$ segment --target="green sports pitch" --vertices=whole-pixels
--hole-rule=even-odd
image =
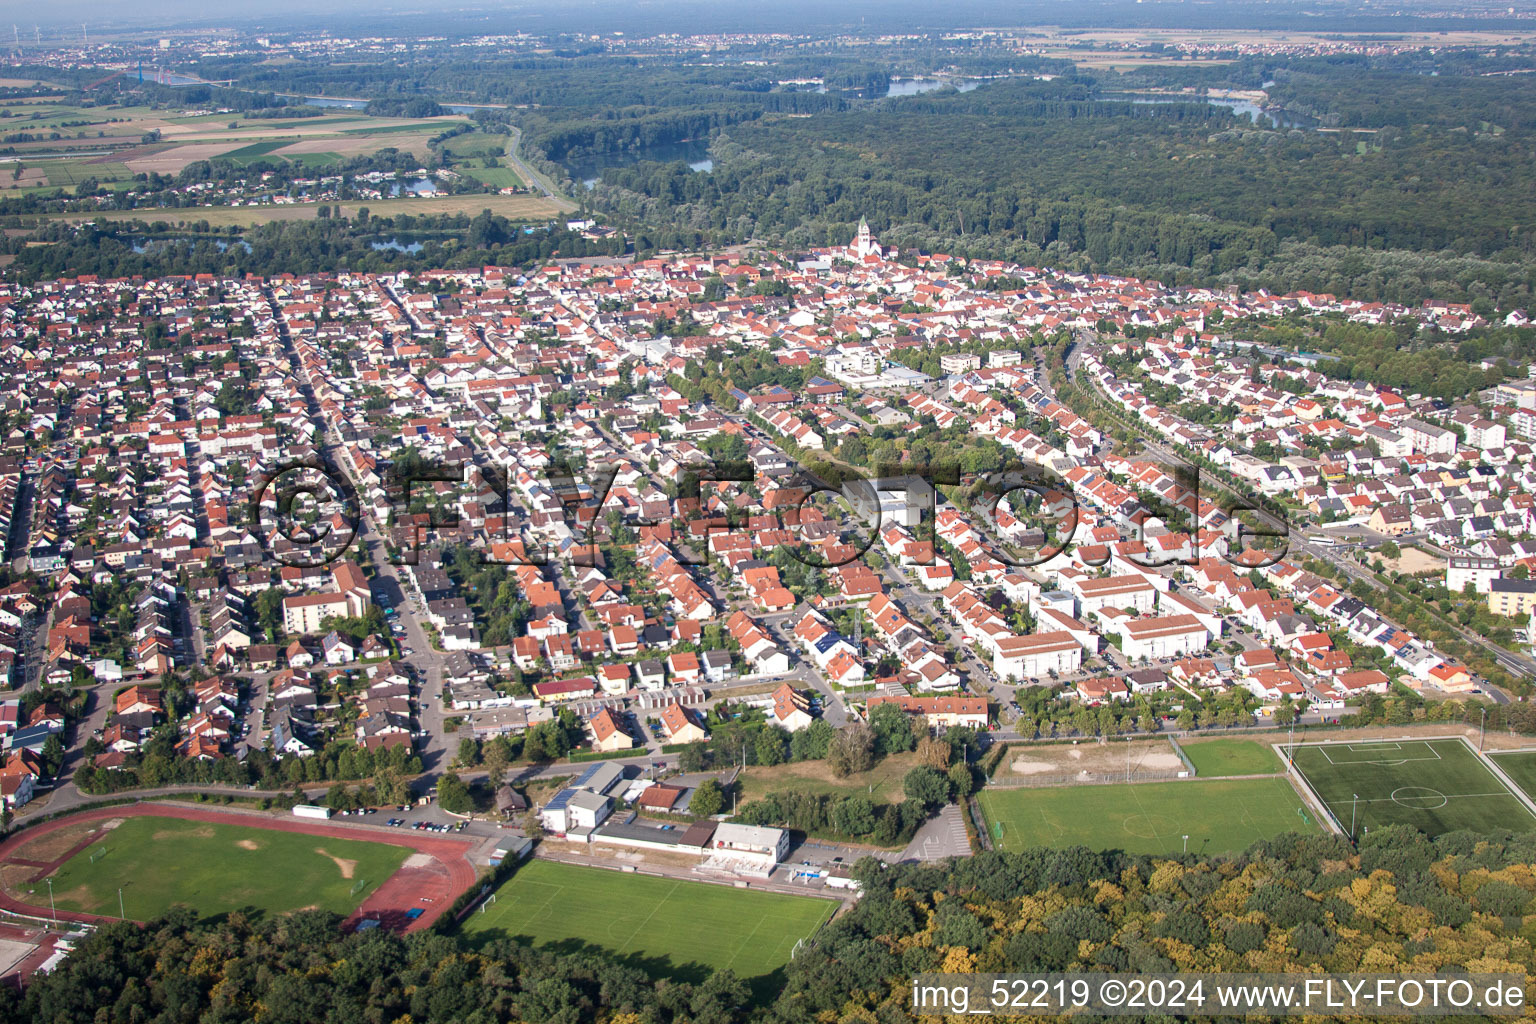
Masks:
[[[1536,799],[1536,750],[1518,750],[1502,752],[1490,752],[1489,757],[1515,784],[1526,796]]]
[[[1241,852],[1254,842],[1288,832],[1315,832],[1319,828],[1290,783],[1282,777],[1242,780],[1194,780],[1160,783],[1075,786],[1055,788],[986,788],[979,797],[993,835],[1002,849],[1012,851],[1038,846],[1058,848],[1081,845],[1098,850],[1120,849],[1130,853],[1177,854],[1186,848],[1191,852],[1218,854]]]
[[[119,913],[119,886],[122,893],[122,911],[130,920],[151,920],[176,905],[186,905],[204,917],[246,908],[278,914],[312,906],[346,915],[401,866],[411,850],[400,846],[150,815],[128,817],[99,841],[73,855],[53,876],[52,892],[57,908],[116,917]],[[49,897],[45,882],[39,879],[27,900],[45,906]]]
[[[1536,830],[1536,818],[1461,739],[1405,740],[1296,746],[1294,765],[1346,833],[1353,827],[1358,835],[1386,825],[1408,825],[1432,837],[1461,829],[1484,831],[1503,829],[1521,832]]]
[[[716,969],[730,969],[743,979],[770,974],[788,962],[797,942],[812,935],[838,906],[834,901],[571,865],[542,860],[529,860],[494,893],[494,899],[465,918],[463,928],[473,941],[505,936],[557,949],[573,949],[589,943],[651,972],[698,981]]]
[[[1199,776],[1203,778],[1266,774],[1278,774],[1284,771],[1284,764],[1269,745],[1252,739],[1221,738],[1181,742],[1181,748],[1194,766]]]

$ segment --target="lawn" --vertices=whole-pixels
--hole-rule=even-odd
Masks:
[[[1269,745],[1256,740],[1223,738],[1182,742],[1181,747],[1194,765],[1199,777],[1214,777],[1281,773],[1285,766]]]
[[[918,763],[915,751],[885,756],[868,771],[840,778],[833,776],[824,761],[790,762],[771,767],[751,766],[744,771],[739,780],[741,802],[759,799],[772,792],[796,791],[838,797],[852,795],[865,795],[874,803],[895,803],[903,800],[902,780],[904,775]]]
[[[131,817],[63,864],[53,877],[53,896],[58,908],[117,916],[119,885],[127,918],[148,921],[177,904],[187,904],[203,917],[251,906],[275,915],[310,906],[347,914],[400,866],[411,851],[407,847],[148,815]],[[29,901],[46,906],[47,886],[39,880]]]
[[[1365,829],[1397,824],[1409,825],[1432,837],[1458,829],[1536,831],[1536,819],[1464,742],[1458,739],[1388,741],[1347,744],[1298,745],[1295,754],[1296,767],[1347,832],[1353,818],[1362,835]]]
[[[768,975],[787,963],[796,942],[811,935],[837,908],[834,901],[772,893],[530,859],[495,892],[494,902],[466,917],[463,928],[475,943],[503,936],[564,951],[590,945],[646,970],[651,975],[701,980],[717,969],[730,969],[743,979]]]
[[[1209,854],[1238,853],[1256,841],[1292,831],[1318,831],[1310,813],[1300,814],[1304,801],[1284,778],[1243,780],[1190,781],[1039,788],[984,788],[979,797],[994,837],[1001,825],[1000,848],[1015,851],[1037,846],[1057,848],[1080,845],[1099,850],[1118,849],[1133,853],[1169,854],[1181,852],[1187,834],[1189,851]]]

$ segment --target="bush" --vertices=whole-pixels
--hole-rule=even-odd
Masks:
[[[704,781],[697,787],[689,804],[689,813],[701,817],[710,817],[720,812],[725,802],[723,789],[718,781],[712,778]]]
[[[924,765],[918,765],[909,770],[903,778],[903,791],[909,801],[924,809],[944,804],[948,801],[950,792],[950,780],[934,769]]]
[[[445,773],[438,783],[438,802],[444,811],[455,814],[468,814],[474,810],[473,800],[469,787],[454,773]]]

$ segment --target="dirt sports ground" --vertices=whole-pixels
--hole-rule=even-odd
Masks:
[[[1006,785],[1055,785],[1117,781],[1138,781],[1173,777],[1185,766],[1167,738],[1101,741],[1088,738],[1077,743],[1027,744],[1011,748],[994,775],[994,782]]]
[[[432,925],[458,896],[476,881],[476,872],[467,855],[474,842],[459,838],[279,816],[261,812],[209,808],[167,803],[142,803],[107,807],[75,814],[25,829],[0,844],[0,909],[33,917],[50,915],[46,894],[39,907],[36,894],[26,902],[17,895],[56,873],[66,862],[101,839],[112,827],[126,819],[147,816],[312,836],[320,838],[381,843],[410,849],[400,868],[390,875],[349,914],[344,925],[348,930],[364,919],[377,919],[381,927],[412,932]],[[100,915],[59,909],[58,919],[87,922],[103,919]],[[408,916],[413,909],[421,912],[414,920]]]

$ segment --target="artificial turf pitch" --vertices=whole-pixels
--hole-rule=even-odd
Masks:
[[[462,928],[475,941],[502,935],[557,949],[590,944],[644,967],[652,973],[691,978],[702,977],[716,969],[730,969],[743,979],[769,974],[789,961],[795,942],[808,937],[838,907],[834,901],[750,890],[530,859],[495,892],[495,901],[467,916]]]
[[[1188,851],[1215,854],[1240,852],[1256,841],[1292,831],[1313,832],[1319,829],[1302,800],[1285,778],[1075,786],[1048,788],[986,788],[978,795],[994,837],[1002,849],[1012,851],[1038,846],[1057,848],[1080,845],[1097,850],[1120,849],[1131,853],[1178,854],[1187,846]]]
[[[1486,831],[1502,829],[1521,832],[1536,830],[1536,817],[1482,762],[1461,739],[1406,740],[1361,743],[1297,745],[1294,756],[1295,766],[1347,833],[1353,820],[1357,836],[1386,825],[1408,825],[1430,836],[1463,829]]]
[[[1249,739],[1224,738],[1220,739],[1190,741],[1181,743],[1181,747],[1201,778],[1266,774],[1278,774],[1284,771],[1284,764],[1267,744]]]
[[[313,906],[345,915],[357,907],[374,889],[398,869],[412,850],[401,846],[147,815],[129,818],[65,862],[53,876],[53,898],[58,908],[116,917],[119,913],[118,888],[122,889],[122,910],[130,920],[150,920],[181,903],[205,917],[245,908],[276,914]],[[47,886],[39,879],[29,900],[47,902]]]

